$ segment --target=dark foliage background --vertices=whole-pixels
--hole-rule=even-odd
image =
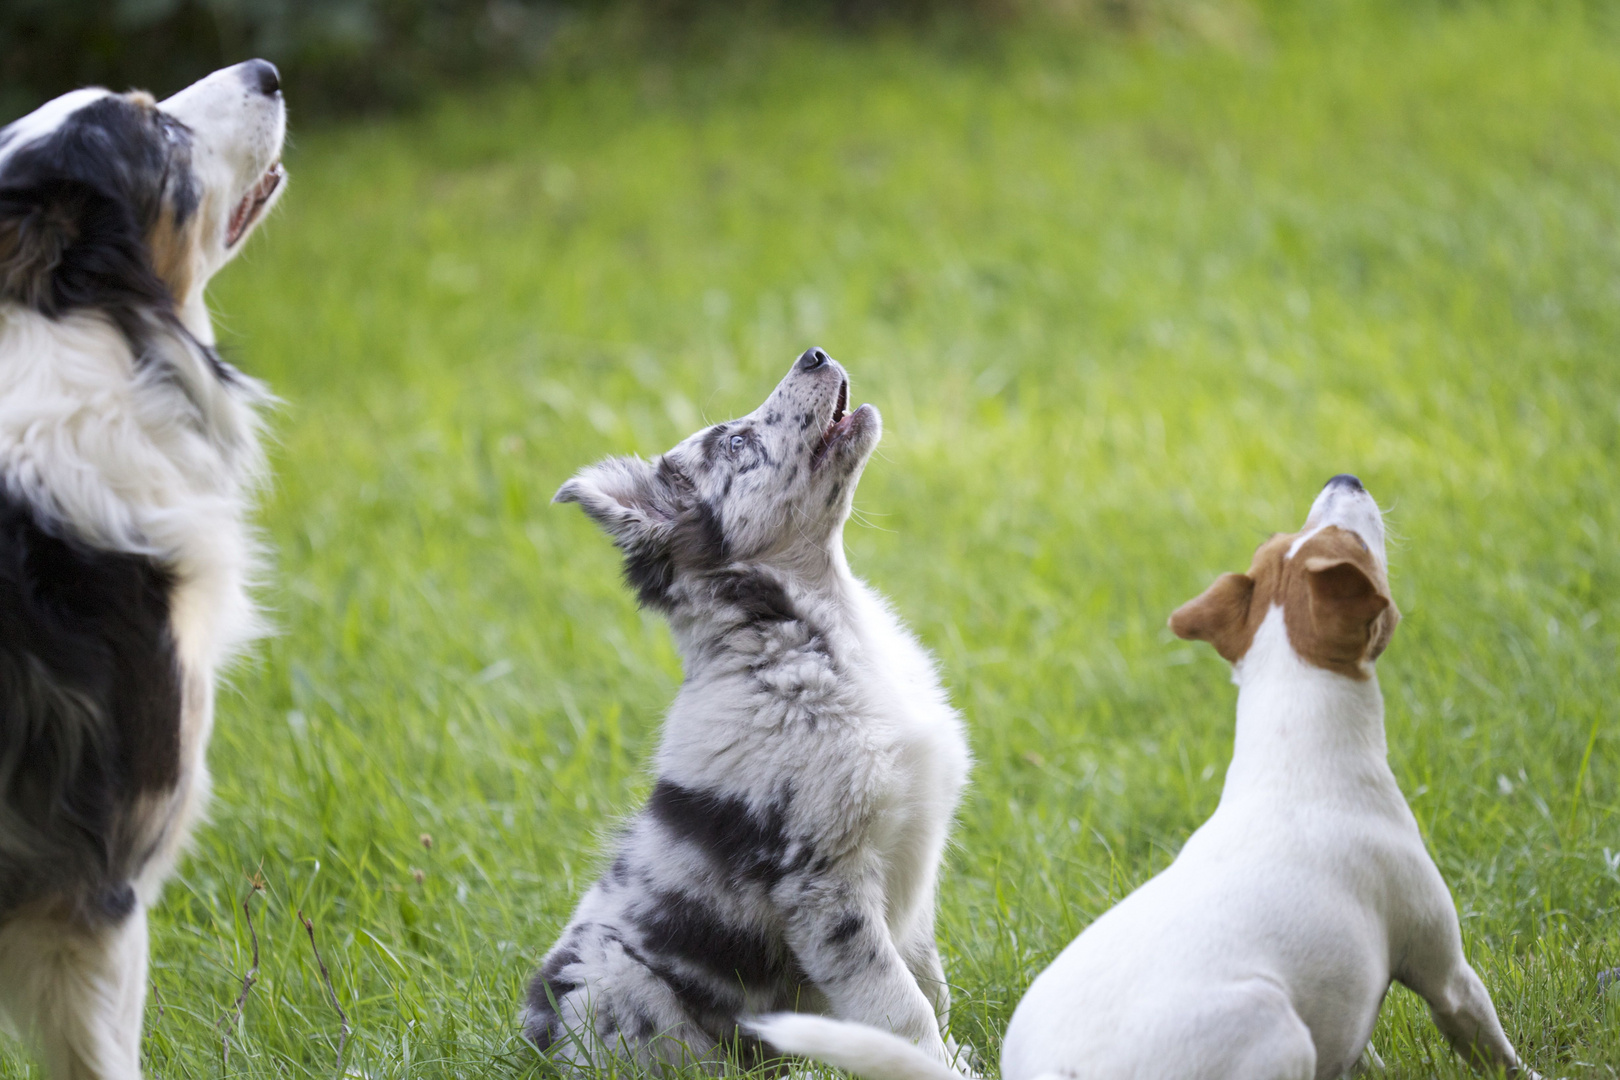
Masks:
[[[222,65],[258,55],[273,60],[296,87],[303,114],[397,108],[414,104],[443,86],[531,68],[550,61],[576,25],[595,22],[591,39],[601,44],[601,22],[614,24],[608,37],[630,46],[663,46],[745,19],[787,19],[847,28],[1008,17],[1029,0],[5,0],[0,3],[0,122],[8,121],[42,101],[80,85],[141,86],[163,95]],[[1081,0],[1073,5],[1126,18],[1140,0]]]

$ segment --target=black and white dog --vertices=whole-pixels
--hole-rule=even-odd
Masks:
[[[137,1078],[147,959],[146,912],[175,861],[208,789],[203,753],[211,729],[216,672],[256,627],[247,587],[255,556],[244,512],[262,465],[256,412],[267,393],[217,356],[204,298],[204,285],[234,254],[281,190],[284,107],[274,66],[253,60],[215,73],[165,101],[93,88],[64,95],[0,131],[0,1023],[35,1045],[55,1078]]]
[[[850,574],[841,542],[856,484],[881,435],[880,417],[870,404],[849,412],[845,371],[818,348],[804,353],[768,399],[750,415],[700,431],[657,459],[619,458],[590,467],[561,487],[555,500],[579,503],[625,553],[627,577],[644,604],[667,614],[685,664],[687,677],[666,719],[651,797],[627,827],[608,872],[588,892],[530,985],[524,1033],[555,1061],[578,1071],[616,1055],[652,1067],[721,1060],[733,1046],[753,1054],[766,1048],[736,1040],[738,1016],[779,1009],[806,1010],[873,1024],[901,1035],[944,1064],[956,1055],[944,1031],[950,1000],[933,934],[936,871],[969,763],[960,717],[947,701],[930,658],[878,596]]]

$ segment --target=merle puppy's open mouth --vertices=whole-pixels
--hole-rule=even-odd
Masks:
[[[812,470],[820,465],[834,446],[848,436],[853,426],[854,413],[847,410],[849,398],[849,382],[846,377],[841,382],[828,425],[824,430],[816,447],[812,454],[811,464]]]
[[[257,183],[249,189],[232,213],[228,224],[226,247],[233,247],[257,219],[283,179],[284,174],[279,159],[272,163]]]

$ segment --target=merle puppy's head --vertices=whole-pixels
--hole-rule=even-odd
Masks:
[[[285,111],[276,70],[269,62],[254,60],[220,70],[160,103],[141,91],[118,95],[103,89],[78,90],[56,99],[0,130],[0,303],[19,303],[53,318],[85,307],[107,311],[128,328],[131,313],[150,310],[171,311],[198,301],[209,278],[232,257],[283,187],[279,158],[285,127]]]
[[[824,565],[826,554],[837,549],[859,477],[881,435],[881,418],[871,404],[849,411],[849,380],[843,368],[818,347],[804,352],[764,403],[747,416],[702,429],[651,462],[635,457],[613,458],[584,469],[560,488],[553,501],[579,503],[625,553],[627,576],[643,603],[668,610],[676,605],[684,585],[720,579],[743,563],[770,563],[785,572]]]

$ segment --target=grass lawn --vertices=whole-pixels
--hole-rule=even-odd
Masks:
[[[1620,1077],[1620,993],[1600,996],[1596,974],[1620,961],[1620,172],[1620,32],[1565,6],[1499,3],[1382,14],[1375,4],[1228,22],[1214,38],[1104,39],[1024,31],[969,44],[747,32],[704,61],[620,63],[450,100],[416,119],[299,129],[283,208],[213,295],[234,358],[280,393],[274,479],[260,519],[274,552],[262,595],[279,629],[237,671],[218,709],[215,812],[156,914],[146,1062],[153,1077],[332,1077],[340,1027],[296,912],[307,913],[349,1024],[346,1070],[363,1077],[519,1076],[538,1069],[515,1030],[522,985],[598,867],[606,834],[646,791],[644,764],[682,671],[661,619],[636,609],[606,538],[549,494],[577,467],[609,453],[657,453],[700,425],[752,409],[806,345],[821,344],[851,368],[856,399],[879,405],[887,433],[846,536],[853,568],[887,595],[932,650],[968,723],[977,763],[942,880],[940,931],[961,1034],[995,1062],[1004,1025],[1028,981],[1091,919],[1163,866],[1216,803],[1230,752],[1235,692],[1214,650],[1174,640],[1164,618],[1273,531],[1295,529],[1323,479],[1353,470],[1391,511],[1393,590],[1406,618],[1381,666],[1392,763],[1461,909],[1468,947],[1520,1052],[1547,1076]],[[1411,994],[1393,991],[1373,1040],[1396,1078],[1467,1076]],[[245,897],[262,959],[238,1022],[229,1019],[253,956]],[[0,1077],[40,1075],[5,1049]]]

